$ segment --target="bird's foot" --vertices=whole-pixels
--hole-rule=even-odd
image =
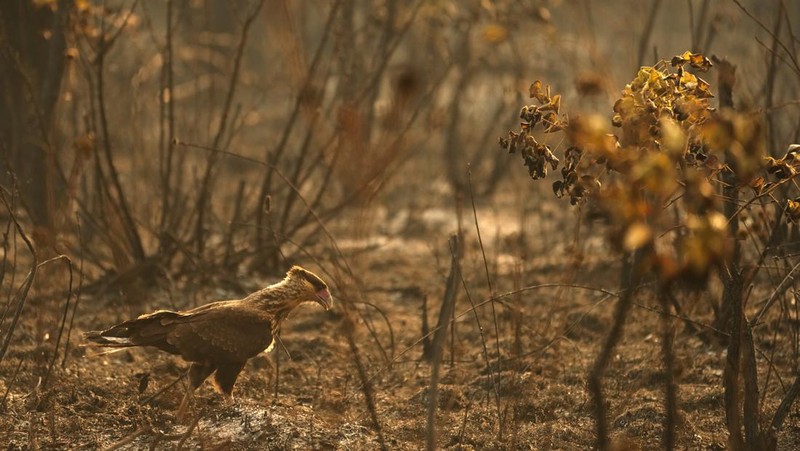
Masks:
[[[238,415],[241,412],[239,400],[228,394],[223,394],[223,408],[227,415],[234,416]]]

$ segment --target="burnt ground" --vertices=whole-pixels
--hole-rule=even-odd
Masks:
[[[376,226],[382,233],[361,235],[346,226],[354,221],[376,225],[393,223],[379,211],[344,219],[330,230],[356,278],[341,276],[340,266],[301,262],[326,274],[338,299],[332,312],[323,312],[311,305],[299,308],[282,328],[281,345],[249,362],[236,387],[234,403],[229,404],[207,384],[199,389],[188,416],[180,422],[176,416],[184,391],[182,382],[169,387],[187,367],[180,359],[144,348],[106,354],[79,345],[79,332],[105,326],[140,313],[171,306],[185,307],[215,299],[238,297],[241,292],[223,278],[209,275],[205,283],[149,287],[133,285],[130,293],[86,294],[81,300],[71,337],[71,349],[65,366],[56,365],[46,386],[42,381],[52,354],[54,330],[61,300],[33,293],[9,353],[0,367],[0,391],[5,393],[0,428],[5,449],[262,449],[377,449],[383,439],[388,449],[419,449],[424,446],[431,365],[421,357],[423,297],[427,300],[428,322],[435,325],[449,267],[447,234],[458,227],[450,209],[433,209],[401,222],[403,227]],[[498,205],[479,205],[478,213],[494,290],[498,295],[493,314],[488,298],[485,268],[470,211],[464,214],[464,282],[457,296],[455,328],[444,347],[436,425],[438,446],[447,449],[590,449],[595,438],[591,407],[586,388],[586,374],[609,327],[615,298],[596,289],[616,290],[621,264],[603,244],[600,231],[587,228],[577,247],[572,229],[556,211],[563,206],[549,201],[527,206],[524,219],[504,217]],[[609,420],[618,449],[658,449],[664,417],[658,306],[646,287],[641,290],[605,381]],[[713,450],[726,448],[722,379],[725,349],[708,329],[674,321],[680,403],[679,448]],[[770,374],[762,410],[771,415],[791,377],[792,354],[788,347],[776,347],[787,331],[779,327],[759,335],[761,382],[767,377],[767,356],[781,377]],[[709,304],[719,296],[720,288],[712,285],[706,292],[680,298],[686,316],[702,325],[714,321]],[[800,406],[794,406],[780,436],[779,449],[793,449],[800,440]],[[375,428],[354,354],[346,337],[351,332],[374,399]],[[241,273],[235,281],[245,291],[272,282]],[[519,287],[533,287],[505,296]]]

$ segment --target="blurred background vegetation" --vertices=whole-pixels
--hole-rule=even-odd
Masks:
[[[414,215],[436,200],[446,204],[464,193],[468,163],[476,180],[475,195],[490,195],[507,175],[508,159],[493,149],[495,138],[513,123],[515,111],[533,78],[547,80],[577,112],[608,112],[619,92],[639,66],[688,49],[735,58],[738,70],[737,102],[763,111],[771,150],[778,152],[797,135],[798,70],[780,46],[795,44],[791,21],[797,11],[794,2],[689,1],[679,5],[659,1],[387,2],[142,2],[4,1],[2,43],[4,100],[2,110],[3,185],[19,189],[21,206],[35,226],[38,247],[76,256],[80,238],[91,274],[155,273],[154,268],[191,272],[205,267],[248,268],[271,273],[318,235],[320,223],[349,209],[385,211],[387,216]]]

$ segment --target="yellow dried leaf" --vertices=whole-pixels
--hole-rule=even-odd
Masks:
[[[613,110],[614,112],[619,114],[623,118],[634,113],[635,109],[635,102],[633,98],[628,96],[623,96],[614,103]]]
[[[562,95],[558,94],[551,98],[549,105],[557,114],[560,113],[561,100],[561,96]]]
[[[661,148],[670,153],[670,154],[681,155],[685,152],[686,146],[686,135],[684,131],[673,119],[667,117],[663,117],[660,119],[661,141]]]
[[[763,177],[758,177],[756,178],[751,180],[748,184],[757,194],[760,194],[765,184],[765,181]]]
[[[695,89],[695,94],[699,99],[711,98],[715,96],[711,93],[710,88],[710,84],[701,78],[696,76],[697,81],[697,85]]]
[[[649,226],[641,222],[637,222],[630,225],[625,232],[623,243],[624,250],[632,251],[640,248],[648,244],[653,239],[653,232]]]
[[[711,149],[718,151],[724,151],[728,149],[733,139],[733,132],[729,124],[719,120],[715,120],[709,122],[704,125],[701,131],[704,140]]]
[[[691,66],[699,70],[704,72],[708,70],[712,65],[710,60],[702,55],[702,54],[697,53],[689,55],[689,62]]]
[[[508,30],[503,26],[499,24],[489,24],[484,28],[483,33],[483,37],[485,41],[491,44],[496,44],[500,43],[504,41],[508,38]]]
[[[529,92],[530,98],[534,98],[538,99],[540,103],[544,104],[549,103],[550,100],[548,95],[544,92],[542,82],[537,80],[530,85]]]
[[[635,164],[632,169],[631,177],[634,181],[642,186],[649,191],[663,197],[669,195],[673,190],[677,188],[676,173],[676,168],[675,164],[669,156],[661,152],[652,152],[640,158]]]
[[[787,202],[787,206],[786,213],[790,221],[794,223],[800,221],[800,204],[797,200],[793,200],[789,199]]]

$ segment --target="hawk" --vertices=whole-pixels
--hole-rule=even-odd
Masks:
[[[214,302],[184,311],[159,310],[113,326],[107,330],[85,332],[84,338],[102,347],[126,347],[149,346],[180,356],[191,364],[188,373],[190,388],[192,392],[214,373],[214,388],[230,399],[234,384],[247,361],[260,353],[271,349],[275,340],[275,334],[283,320],[299,305],[305,302],[316,302],[329,311],[333,299],[325,282],[312,272],[298,266],[293,266],[282,281],[255,292],[242,299]]]

